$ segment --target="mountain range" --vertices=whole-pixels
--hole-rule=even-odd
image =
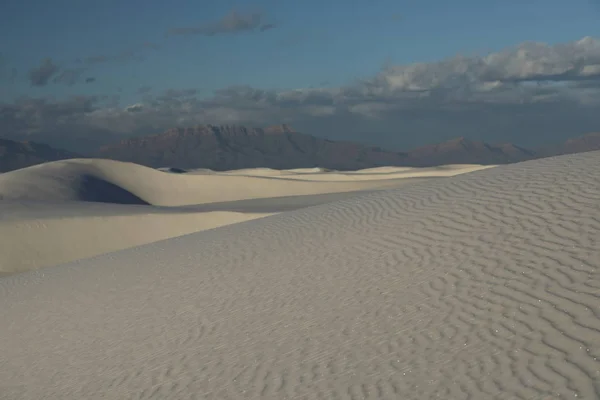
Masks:
[[[76,154],[65,150],[57,149],[45,144],[27,141],[19,142],[0,138],[0,172],[4,172],[18,169],[46,162],[79,157],[80,156]]]
[[[169,167],[181,169],[206,168],[217,170],[264,167],[279,169],[314,167],[342,170],[354,170],[382,166],[400,166],[423,167],[451,164],[505,164],[556,155],[596,150],[600,150],[600,133],[594,133],[570,139],[562,144],[531,150],[512,144],[490,144],[461,137],[437,144],[425,146],[405,152],[397,152],[351,142],[329,140],[298,132],[286,125],[278,125],[265,128],[252,128],[241,126],[230,126],[200,125],[195,127],[170,129],[160,134],[126,139],[87,154],[77,154],[34,142],[17,142],[0,138],[0,173],[45,162],[71,158],[92,157],[132,162],[154,168]]]

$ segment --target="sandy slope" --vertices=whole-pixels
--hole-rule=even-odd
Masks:
[[[229,171],[221,173],[199,170],[186,174],[166,173],[134,164],[105,160],[69,160],[45,164],[0,175],[0,238],[0,275],[58,264],[185,234],[340,199],[361,191],[395,187],[433,177],[448,176],[447,168],[439,168],[437,174],[432,169],[387,169],[383,175],[378,171],[360,174],[360,183],[353,178],[353,173],[324,173],[317,169],[280,171],[265,169]],[[463,166],[450,174],[469,172],[482,166]],[[301,181],[285,178],[296,175],[302,173]]]
[[[438,399],[599,399],[600,389],[600,151],[516,164],[366,195],[201,232],[66,265],[0,278],[0,398],[5,399]]]
[[[1,208],[3,212],[26,215],[21,218],[12,218],[0,222],[0,235],[3,239],[0,243],[0,272],[14,273],[58,264],[186,234],[261,217],[273,214],[269,212],[202,211],[156,210],[148,210],[148,206],[140,206],[136,209],[129,206],[110,204],[99,204],[92,208],[89,204],[74,203],[52,204],[50,208],[37,204],[33,213],[25,213],[22,205],[11,204]]]
[[[320,173],[311,174],[304,182],[285,176],[263,176],[258,169],[256,176],[247,170],[240,174],[232,173],[218,173],[194,175],[167,173],[135,164],[99,159],[74,159],[43,164],[0,175],[0,199],[7,201],[96,201],[126,204],[150,204],[160,206],[177,206],[249,199],[345,192],[378,189],[397,186],[399,178],[407,178],[405,170],[398,173],[373,174],[356,182],[343,173],[333,173],[324,180]],[[466,172],[479,168],[486,168],[481,166],[470,166],[462,169]],[[425,178],[449,175],[443,173],[436,175],[427,174]],[[452,172],[457,175],[461,170]],[[410,177],[419,178],[417,174]]]
[[[4,200],[1,210],[0,233],[11,239],[0,242],[0,272],[14,272],[56,264],[167,238],[272,214],[287,204],[294,203],[294,209],[319,203],[305,196],[269,197],[269,195],[298,194],[319,194],[339,191],[343,193],[399,185],[414,181],[406,180],[406,169],[399,169],[395,176],[393,168],[385,177],[377,173],[366,174],[364,183],[336,185],[348,175],[340,173],[321,174],[318,169],[303,171],[303,180],[319,180],[328,182],[309,185],[305,182],[277,181],[260,177],[272,175],[295,175],[297,170],[281,171],[265,169],[229,171],[222,173],[202,170],[196,171],[203,176],[177,176],[160,172],[134,164],[103,160],[71,160],[45,164],[0,176],[0,195]],[[229,204],[231,199],[254,199],[265,199],[265,205],[257,212],[248,209],[248,205]],[[208,207],[198,207],[173,210],[159,209],[147,205],[177,205],[202,204],[219,199]],[[457,172],[467,172],[479,166],[466,166]],[[422,170],[427,177],[431,176],[431,170]],[[231,177],[222,175],[240,175],[232,181]],[[440,169],[439,176],[445,176],[445,171]],[[137,204],[137,208],[121,204]],[[88,202],[113,203],[103,205]]]

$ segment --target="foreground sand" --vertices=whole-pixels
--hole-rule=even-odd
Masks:
[[[0,278],[0,399],[355,399],[599,399],[600,384],[600,151],[521,163],[370,194],[184,236],[69,264]]]
[[[389,168],[343,173],[333,171],[325,173],[318,169],[280,171],[267,169],[238,170],[219,173],[205,170],[191,171],[187,174],[169,174],[134,164],[105,160],[75,159],[44,164],[0,175],[0,275],[45,267],[212,228],[345,198],[360,192],[385,189],[433,178],[445,177],[488,167],[478,166],[450,166],[420,169],[404,168]]]

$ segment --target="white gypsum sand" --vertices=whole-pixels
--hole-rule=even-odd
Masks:
[[[600,151],[520,163],[347,199],[175,238],[82,261],[0,278],[0,399],[396,399],[544,399],[557,398],[598,399],[600,387]]]
[[[75,159],[44,164],[0,175],[0,254],[0,274],[14,273],[59,264],[199,231],[348,197],[358,192],[399,186],[434,177],[443,177],[487,167],[479,166],[461,166],[455,170],[445,167],[421,169],[387,168],[384,175],[378,171],[360,173],[360,181],[356,181],[354,172],[321,172],[317,169],[302,171],[302,181],[285,178],[297,174],[297,170],[281,171],[263,169],[216,172],[199,171],[188,174],[170,174],[133,164],[107,160],[81,160]]]
[[[73,159],[47,163],[14,171],[0,175],[0,199],[6,201],[42,201],[46,202],[69,201],[93,201],[134,204],[151,204],[157,206],[178,206],[250,199],[346,192],[396,187],[399,179],[408,177],[402,168],[398,173],[372,174],[367,178],[349,179],[344,172],[331,172],[325,180],[318,172],[304,180],[291,178],[284,175],[279,176],[261,175],[259,169],[254,176],[247,170],[242,174],[224,172],[180,174],[167,173],[136,164],[100,159]],[[437,175],[427,168],[424,178],[419,176],[419,169],[409,177],[422,179],[449,176],[487,167],[483,166],[466,166],[459,169],[450,171],[440,168]]]

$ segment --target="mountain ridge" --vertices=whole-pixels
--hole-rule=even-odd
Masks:
[[[449,164],[481,164],[485,165],[504,164],[551,156],[587,151],[600,150],[600,133],[595,132],[569,139],[561,144],[535,149],[529,149],[510,143],[495,144],[458,137],[443,142],[422,146],[405,152],[385,150],[381,148],[348,141],[334,141],[299,132],[285,124],[261,128],[232,125],[199,125],[192,127],[175,127],[158,134],[124,139],[115,143],[103,146],[91,154],[83,155],[52,147],[46,144],[28,141],[18,142],[0,138],[0,173],[46,162],[72,158],[104,158],[131,162],[155,168],[168,167],[180,169],[207,168],[215,170],[224,170],[265,167],[279,169],[318,167],[341,170],[355,170],[383,166],[427,167]]]
[[[25,141],[19,142],[0,138],[0,172],[6,172],[46,162],[55,161],[65,159],[82,157],[79,154],[72,152],[52,147],[46,144],[30,141]]]

